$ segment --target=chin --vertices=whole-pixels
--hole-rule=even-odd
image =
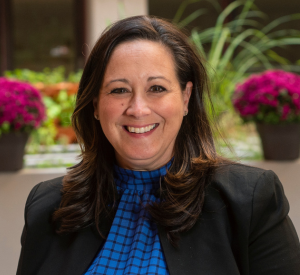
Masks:
[[[129,167],[132,169],[132,168],[137,167],[143,167],[147,168],[147,166],[153,164],[153,161],[155,164],[155,161],[157,154],[146,153],[144,154],[136,154],[118,155],[116,156],[117,160],[121,166],[124,166],[124,168]]]
[[[155,155],[145,154],[143,155],[132,155],[125,158],[121,158],[124,160],[128,160],[127,161],[132,163],[137,162],[139,163],[152,161],[153,160],[155,159]]]

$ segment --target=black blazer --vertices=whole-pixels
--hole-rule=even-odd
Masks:
[[[198,221],[192,229],[181,235],[178,249],[173,248],[168,242],[164,230],[159,227],[159,235],[169,271],[171,275],[197,274],[204,275],[300,275],[300,247],[298,237],[291,221],[288,216],[289,206],[278,177],[272,172],[236,164],[228,166],[217,172],[212,182],[206,189],[206,198],[203,212]],[[103,241],[93,225],[76,233],[62,236],[55,234],[50,219],[54,209],[58,208],[61,198],[62,177],[37,184],[32,190],[27,200],[25,210],[25,225],[21,239],[22,247],[17,274],[22,275],[83,275],[97,254]],[[108,234],[110,225],[104,219],[101,225],[103,231]]]

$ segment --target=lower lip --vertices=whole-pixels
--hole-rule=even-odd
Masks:
[[[127,131],[128,130],[124,128],[126,127],[123,127],[124,131],[128,134],[129,134],[129,136],[136,138],[141,138],[146,137],[150,135],[158,128],[158,124],[156,124],[155,128],[147,132],[143,133],[138,133],[140,134],[136,133]]]

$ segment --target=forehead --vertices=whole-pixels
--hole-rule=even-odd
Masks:
[[[149,40],[137,39],[138,40],[128,41],[124,42],[116,46],[112,53],[111,58],[125,54],[131,56],[135,56],[135,55],[147,53],[149,55],[156,55],[158,56],[162,54],[169,55],[167,56],[173,58],[173,56],[170,49],[166,46],[159,42]]]
[[[164,70],[167,74],[167,71],[175,73],[175,64],[173,56],[170,49],[166,46],[159,42],[150,41],[146,40],[135,40],[133,41],[125,42],[120,44],[113,50],[106,68],[106,73],[105,75],[113,73],[119,73],[121,72],[126,73],[127,70],[135,70],[139,72],[147,70],[153,70],[162,73]]]

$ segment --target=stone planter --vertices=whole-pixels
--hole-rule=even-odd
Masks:
[[[14,171],[22,169],[23,165],[23,159],[25,146],[27,142],[29,135],[28,133],[17,133],[11,132],[13,133],[6,133],[1,135],[0,138],[0,172],[9,171]]]
[[[288,160],[294,160],[299,158],[300,148],[300,123],[280,125],[262,124],[257,123],[256,127],[261,139],[264,157],[267,160],[281,160],[279,161]]]

